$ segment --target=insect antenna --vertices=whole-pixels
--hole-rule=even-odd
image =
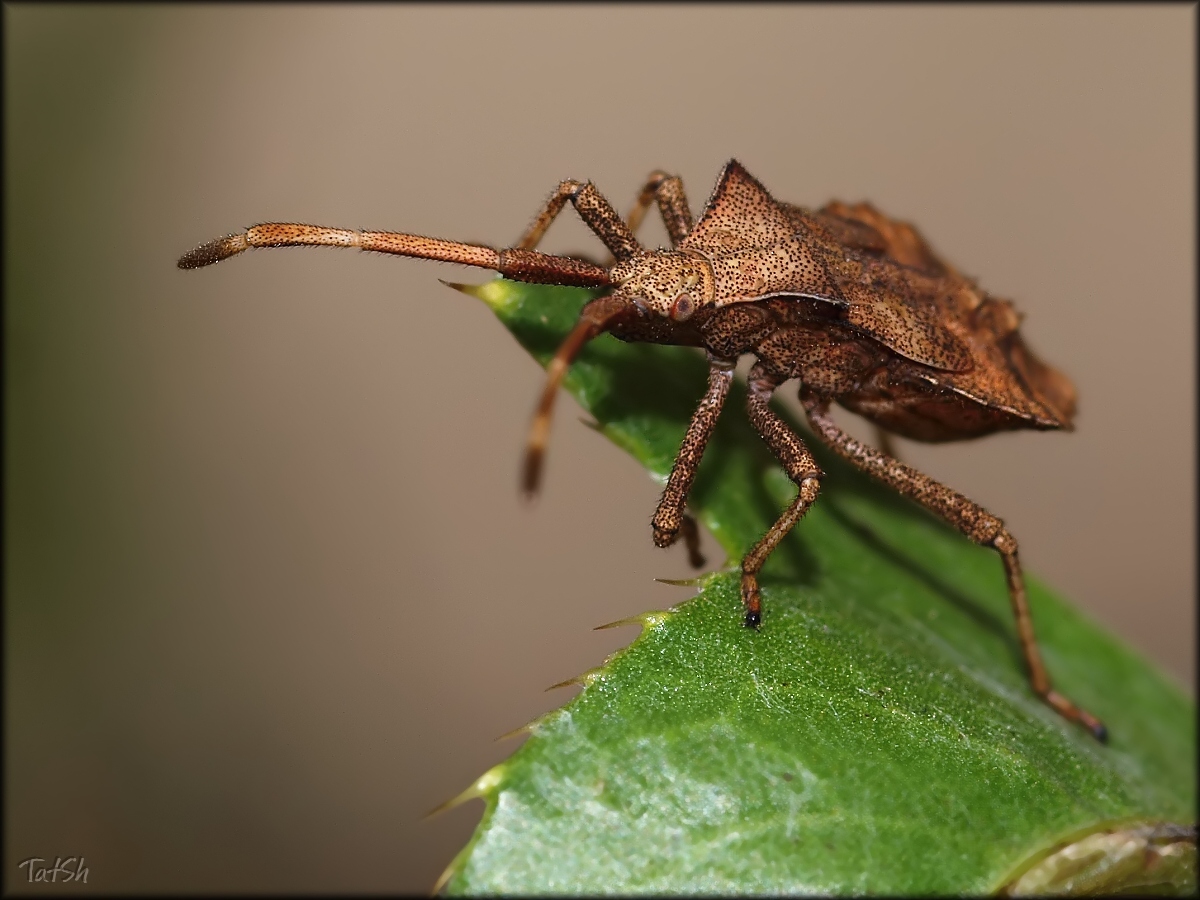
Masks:
[[[176,263],[180,269],[190,269],[211,265],[250,249],[295,246],[324,246],[350,248],[492,269],[511,279],[525,282],[583,286],[604,286],[610,284],[608,270],[584,260],[546,254],[531,249],[517,248],[500,249],[403,233],[362,231],[292,223],[267,223],[254,226],[242,233],[229,235],[207,242],[184,254]]]
[[[532,499],[538,489],[553,408],[559,386],[569,367],[584,344],[604,331],[620,316],[634,307],[627,298],[614,294],[593,300],[584,307],[576,324],[560,345],[547,368],[547,378],[530,430],[523,467],[522,490],[527,500]]]

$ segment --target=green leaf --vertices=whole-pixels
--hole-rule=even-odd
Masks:
[[[579,679],[585,688],[571,703],[531,724],[526,743],[458,798],[481,797],[487,806],[475,836],[447,871],[449,893],[748,892],[895,893],[1155,889],[1177,891],[1195,888],[1195,830],[1194,779],[1194,706],[1169,680],[1029,577],[1029,590],[1045,660],[1059,689],[1107,721],[1111,737],[1106,747],[1056,715],[1033,696],[1023,672],[999,558],[854,470],[810,440],[826,475],[817,504],[774,554],[763,573],[764,624],[760,632],[744,629],[736,570],[704,576],[698,596],[673,609],[637,616],[643,632],[631,645]],[[572,368],[565,385],[610,438],[663,480],[705,384],[706,364],[694,349],[621,343],[607,334],[591,343]],[[736,386],[700,469],[690,507],[737,564],[796,492],[747,422]],[[543,366],[573,323],[588,291],[494,281],[473,289]]]

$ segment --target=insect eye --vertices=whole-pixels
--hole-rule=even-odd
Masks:
[[[690,294],[685,292],[676,297],[672,305],[670,311],[671,318],[676,321],[684,321],[692,315],[695,309],[695,304]]]

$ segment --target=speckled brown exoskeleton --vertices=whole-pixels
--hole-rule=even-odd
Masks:
[[[1105,740],[1103,723],[1052,688],[1035,639],[1015,541],[1000,519],[946,486],[841,431],[828,413],[834,401],[893,433],[926,443],[965,439],[1008,429],[1070,429],[1076,397],[1069,379],[1032,356],[1018,332],[1019,316],[1009,301],[990,295],[937,256],[912,226],[887,218],[868,204],[830,203],[818,211],[777,201],[738,162],[728,162],[699,220],[693,220],[680,178],[656,171],[648,180],[625,221],[590,182],[563,181],[516,246],[503,250],[401,233],[356,231],[297,224],[263,224],[200,246],[179,259],[180,268],[206,266],[251,248],[307,245],[340,246],[483,267],[518,281],[611,288],[587,304],[553,359],[532,427],[524,470],[524,489],[535,491],[557,387],[580,347],[603,331],[625,340],[702,347],[709,362],[708,388],[691,421],[652,522],[654,543],[664,548],[683,536],[693,564],[700,564],[695,526],[684,510],[688,493],[743,353],[756,357],[748,377],[748,417],[799,489],[793,502],[742,561],[741,590],[746,626],[758,628],[762,617],[758,575],[766,559],[818,496],[822,472],[805,444],[767,405],[775,389],[792,378],[800,381],[800,399],[817,438],[851,463],[942,517],[973,541],[1000,553],[1032,690],[1053,709]],[[611,265],[540,253],[534,248],[568,201],[612,254]],[[672,248],[647,251],[636,239],[635,230],[654,202],[662,213]]]

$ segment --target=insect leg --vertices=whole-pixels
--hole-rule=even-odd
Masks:
[[[702,568],[706,564],[706,559],[700,549],[700,535],[698,526],[695,519],[690,515],[684,513],[682,517],[681,532],[688,555],[689,566],[696,569]]]
[[[693,415],[652,521],[654,544],[663,548],[670,546],[682,535],[687,545],[691,564],[697,568],[704,566],[704,558],[699,554],[698,535],[694,521],[684,513],[687,498],[705,448],[715,426],[733,379],[735,362],[710,358],[708,389]]]
[[[615,293],[595,298],[583,306],[575,326],[562,342],[547,367],[547,374],[542,393],[530,430],[523,467],[522,491],[529,500],[535,495],[539,486],[542,463],[549,434],[551,416],[558,389],[569,367],[582,347],[593,338],[607,329],[613,322],[632,309],[628,300]]]
[[[819,437],[832,449],[857,467],[919,503],[955,527],[974,542],[994,549],[1000,554],[1005,570],[1010,599],[1031,685],[1036,694],[1063,717],[1082,724],[1100,741],[1106,741],[1107,730],[1099,720],[1053,689],[1037,645],[1019,562],[1017,542],[1007,530],[1002,521],[962,495],[914,469],[859,442],[839,429],[829,416],[827,403],[812,395],[801,394],[810,421]]]
[[[750,421],[782,464],[789,477],[799,488],[797,496],[787,509],[743,559],[741,592],[745,610],[745,626],[757,628],[761,622],[761,600],[757,576],[768,557],[815,500],[819,491],[822,472],[804,442],[768,406],[769,400],[780,382],[767,374],[759,363],[749,372],[747,406]]]
[[[617,260],[623,261],[644,250],[630,229],[616,211],[591,182],[583,183],[571,180],[562,181],[515,247],[521,250],[533,250],[541,240],[549,226],[562,210],[568,200],[572,202],[584,223],[597,235]]]
[[[876,446],[880,453],[886,456],[894,459],[898,458],[890,433],[879,426],[875,424],[874,429],[875,440]]]
[[[672,245],[677,246],[691,231],[693,220],[681,179],[677,176],[670,176],[660,170],[656,170],[648,178],[626,220],[631,232],[636,232],[652,202],[657,202]]]
[[[362,231],[292,223],[267,223],[254,226],[242,233],[229,235],[200,245],[180,258],[177,265],[185,269],[207,266],[251,249],[293,246],[326,246],[351,248],[454,263],[496,270],[507,277],[525,282],[589,286],[603,286],[611,283],[606,269],[591,263],[568,257],[549,255],[522,248],[500,249],[402,233]]]

